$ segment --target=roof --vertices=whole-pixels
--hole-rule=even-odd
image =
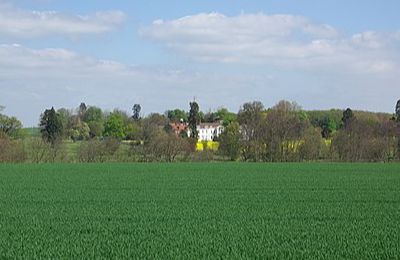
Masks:
[[[219,122],[215,122],[213,123],[201,123],[198,125],[196,126],[199,128],[215,128],[222,127],[222,124]]]

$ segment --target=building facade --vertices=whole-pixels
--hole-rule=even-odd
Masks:
[[[216,139],[222,133],[224,129],[222,123],[220,122],[216,122],[214,123],[201,123],[197,125],[198,136],[198,140],[199,142],[208,141],[212,141]],[[190,136],[190,129],[188,129],[187,132],[188,136]]]

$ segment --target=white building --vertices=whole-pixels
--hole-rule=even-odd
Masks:
[[[224,129],[222,124],[219,122],[215,123],[199,123],[201,124],[197,125],[198,137],[198,141],[212,141],[222,133]],[[190,137],[190,131],[189,129],[188,134]]]

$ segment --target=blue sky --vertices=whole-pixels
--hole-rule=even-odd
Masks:
[[[223,106],[235,111],[246,101],[261,100],[267,108],[282,99],[294,100],[307,109],[346,108],[392,112],[395,102],[400,96],[400,81],[397,77],[400,61],[400,20],[398,16],[400,2],[395,0],[377,1],[308,0],[222,1],[126,1],[0,0],[0,105],[6,106],[5,114],[18,116],[26,126],[36,125],[41,111],[50,106],[71,108],[78,106],[81,101],[107,109],[120,108],[128,111],[134,103],[141,103],[145,113],[160,112],[177,107],[187,109],[189,100],[196,96],[202,110],[213,110]]]

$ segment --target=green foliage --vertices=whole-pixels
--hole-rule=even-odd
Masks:
[[[91,122],[103,122],[103,113],[101,109],[97,107],[93,106],[90,106],[86,111],[83,118],[83,121],[89,124]]]
[[[97,137],[101,137],[104,130],[104,122],[103,113],[101,109],[97,107],[93,106],[90,106],[86,111],[84,115],[83,120],[88,125],[89,129],[89,136],[92,138]]]
[[[182,119],[185,122],[189,121],[188,120],[188,114],[183,110],[179,109],[175,109],[173,110],[168,110],[166,111],[166,115],[171,122],[180,122]]]
[[[106,137],[112,137],[121,140],[125,138],[124,124],[124,120],[123,116],[119,113],[113,112],[108,117],[104,125],[104,130],[103,135]]]
[[[91,138],[100,137],[102,136],[104,129],[104,127],[103,122],[95,121],[90,121],[88,124],[90,130],[89,131],[89,135]]]
[[[220,148],[219,146],[220,151],[223,155],[227,156],[233,161],[237,160],[239,158],[241,149],[241,138],[240,127],[238,123],[237,122],[233,122],[226,126],[223,132],[220,137]]]
[[[132,122],[129,122],[125,127],[124,132],[127,140],[139,140],[140,138],[140,133],[141,129],[140,128],[136,123]]]
[[[237,114],[232,112],[228,111],[228,109],[224,108],[219,108],[216,113],[218,120],[222,120],[225,127],[229,125],[231,123],[237,120]]]
[[[394,164],[188,164],[175,164],[82,164],[68,165],[62,164],[48,165],[0,165],[0,257],[6,259],[67,259],[212,259],[216,258],[233,259],[400,259],[399,236],[400,219],[398,206],[400,175],[400,165]]]
[[[69,132],[70,120],[73,114],[72,111],[69,110],[65,108],[60,108],[62,109],[58,109],[57,112],[62,123],[63,129],[63,131],[64,137],[68,137]]]
[[[343,112],[344,111],[336,109],[332,109],[330,110],[323,110],[325,111],[319,110],[308,111],[305,113],[307,113],[309,120],[313,127],[317,127],[321,128],[321,133],[322,137],[326,138],[330,138],[335,131],[339,130],[339,129],[342,124],[342,120]]]
[[[395,112],[396,116],[397,123],[398,122],[400,122],[400,100],[397,101]]]
[[[50,109],[46,109],[42,115],[41,117],[40,124],[40,130],[42,137],[45,141],[50,143],[53,145],[61,139],[63,130],[63,127],[61,119],[59,115],[54,109],[53,107]]]
[[[5,115],[1,114],[0,115],[0,132],[2,132],[8,136],[15,139],[16,138],[20,135],[22,127],[22,123],[15,117],[9,117]]]
[[[70,136],[73,141],[83,140],[87,140],[90,136],[91,130],[86,122],[84,122],[79,119],[74,123],[74,124],[70,130]]]

